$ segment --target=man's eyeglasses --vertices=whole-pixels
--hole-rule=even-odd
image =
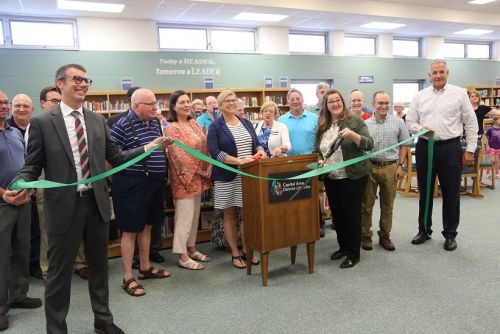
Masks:
[[[237,103],[237,99],[229,99],[227,100],[222,101],[229,104],[235,104]]]
[[[71,77],[62,77],[58,79],[60,80],[69,79],[73,80],[76,84],[80,84],[83,82],[85,82],[88,86],[92,86],[91,85],[93,81],[91,79],[82,77],[80,76],[73,76]]]
[[[0,100],[0,105],[5,104],[5,105],[9,105],[11,103],[7,100]]]
[[[59,104],[61,101],[61,99],[54,99],[56,98],[48,100],[44,99],[43,101],[50,102],[55,104]]]

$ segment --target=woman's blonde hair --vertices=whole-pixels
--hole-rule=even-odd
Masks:
[[[222,103],[228,96],[233,95],[236,97],[236,95],[233,91],[229,90],[223,90],[222,93],[221,91],[217,97],[217,102],[220,109],[220,107]]]
[[[260,109],[260,113],[261,113],[266,109],[271,108],[269,107],[274,107],[274,113],[275,115],[278,111],[278,107],[276,103],[272,101],[267,101],[262,105]]]

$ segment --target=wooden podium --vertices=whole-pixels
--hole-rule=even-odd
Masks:
[[[263,286],[267,286],[268,258],[270,251],[287,247],[291,247],[291,263],[295,264],[297,245],[306,243],[307,250],[309,273],[313,273],[314,267],[314,251],[315,243],[319,238],[319,217],[318,184],[317,176],[313,178],[308,186],[303,189],[298,196],[291,201],[288,200],[307,179],[280,181],[274,181],[264,180],[243,176],[243,216],[247,257],[247,275],[251,274],[253,250],[260,252],[262,279]],[[311,170],[306,166],[312,162],[317,162],[317,154],[302,155],[276,158],[261,159],[241,166],[241,170],[250,174],[279,179],[286,178],[301,174]]]

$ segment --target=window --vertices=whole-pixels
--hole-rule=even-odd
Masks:
[[[231,30],[211,29],[211,46],[213,50],[224,51],[255,51],[255,30]]]
[[[325,82],[329,84],[332,89],[333,87],[333,80],[329,79],[296,80],[292,79],[290,84],[291,88],[295,88],[301,92],[304,98],[304,103],[311,107],[315,105],[318,101],[316,94],[316,87],[319,82]]]
[[[326,45],[326,33],[308,33],[294,32],[290,32],[288,36],[289,36],[289,51],[293,53],[305,53],[326,54],[327,50]]]
[[[236,52],[254,52],[256,49],[256,29],[230,29],[215,27],[183,26],[172,26],[158,25],[159,49],[196,51],[213,51]]]
[[[480,59],[491,59],[491,43],[487,42],[474,42],[452,41],[445,41],[445,58],[457,58]]]
[[[465,58],[465,44],[463,43],[459,43],[445,42],[444,45],[444,57],[447,58]]]
[[[376,46],[375,48],[376,42],[375,37],[369,36],[345,36],[344,43],[345,53],[349,55],[376,55]]]
[[[482,59],[489,59],[491,58],[490,49],[490,44],[476,44],[468,43],[467,46],[467,58]]]
[[[54,48],[74,48],[78,47],[78,44],[76,36],[76,22],[72,20],[26,20],[10,19],[9,23],[11,39],[10,42],[12,46],[27,47]]]
[[[161,27],[158,29],[159,33],[159,42],[160,48],[171,49],[194,50],[208,50],[207,35],[207,29],[185,28],[163,28]]]
[[[405,105],[405,108],[409,106],[413,98],[413,96],[423,88],[423,81],[417,80],[394,80],[393,85],[393,103],[402,101]]]
[[[1,18],[0,21],[0,45],[4,45],[5,43],[3,29],[3,22]]]
[[[420,40],[416,39],[408,39],[395,38],[393,41],[393,56],[410,57],[420,57]]]

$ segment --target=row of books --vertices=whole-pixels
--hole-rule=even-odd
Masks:
[[[241,96],[240,98],[243,102],[245,106],[249,107],[250,106],[254,107],[259,106],[257,97],[255,97]]]
[[[265,96],[265,102],[271,101],[277,104],[278,105],[283,105],[283,97],[281,96]]]
[[[257,122],[262,120],[263,119],[261,113],[253,112],[245,112],[244,115],[244,117],[252,122]]]
[[[89,111],[98,112],[107,112],[108,110],[108,105],[107,100],[103,100],[99,101],[84,101],[83,104],[83,108],[85,108],[89,110]]]

